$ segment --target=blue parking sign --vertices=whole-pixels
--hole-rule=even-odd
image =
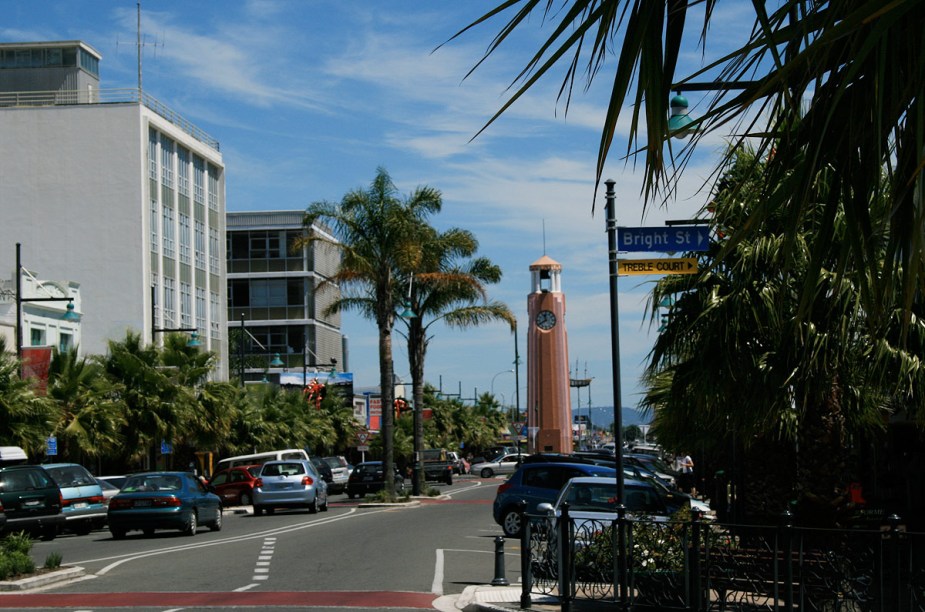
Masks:
[[[46,441],[46,455],[53,456],[57,455],[57,440],[55,436],[49,436]]]
[[[161,454],[165,455],[167,454],[171,454],[172,452],[172,444],[171,444],[164,440],[162,440],[161,443]]]

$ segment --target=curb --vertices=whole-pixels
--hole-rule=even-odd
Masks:
[[[0,581],[0,592],[8,592],[29,590],[45,586],[56,583],[75,579],[83,576],[85,572],[83,567],[72,566],[18,580]]]

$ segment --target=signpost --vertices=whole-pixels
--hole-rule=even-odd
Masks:
[[[709,226],[692,225],[690,226],[664,227],[618,227],[618,241],[617,250],[627,252],[667,252],[690,251],[706,251],[709,247]]]
[[[620,275],[639,275],[696,274],[698,271],[698,263],[696,258],[662,258],[658,259],[626,260],[618,260],[618,270]]]

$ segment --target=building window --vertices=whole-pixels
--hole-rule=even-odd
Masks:
[[[58,349],[60,353],[64,354],[70,351],[73,346],[73,336],[68,333],[61,333],[59,337],[59,344]]]
[[[30,328],[30,346],[45,346],[45,329]]]
[[[220,325],[222,318],[220,315],[219,302],[219,294],[215,292],[210,292],[211,331],[211,335],[213,339],[219,339],[221,332]]]
[[[191,260],[190,218],[188,215],[181,212],[179,215],[179,228],[180,234],[179,238],[180,250],[180,259],[181,263],[190,264]]]
[[[152,199],[150,203],[150,211],[151,251],[156,253],[158,249],[158,224],[160,217],[158,203],[156,199]]]
[[[197,269],[205,270],[206,255],[205,232],[204,224],[200,221],[196,220],[195,223],[195,264]]]
[[[165,206],[163,209],[163,255],[174,259],[175,255],[175,245],[174,212],[172,208]]]
[[[213,228],[209,228],[209,252],[210,272],[213,274],[219,274],[220,267],[219,266],[219,238],[218,231]]]
[[[192,304],[191,287],[189,283],[180,281],[180,305],[181,327],[188,328],[192,326]]]
[[[214,211],[218,211],[219,183],[218,175],[219,169],[210,164],[208,169],[209,187],[208,199],[209,203],[209,208]]]
[[[179,193],[188,197],[189,195],[189,175],[190,171],[189,166],[189,158],[190,154],[188,149],[178,146],[177,149],[177,165],[178,187]]]
[[[196,203],[204,204],[205,163],[202,158],[194,155],[193,159],[194,173],[194,199]]]
[[[159,294],[158,278],[157,274],[152,274],[151,281],[152,292],[154,297],[154,302],[151,306],[152,310],[152,319],[155,323],[155,327],[157,326],[156,322],[158,321],[160,313],[157,303],[157,297]]]
[[[164,328],[171,328],[176,326],[175,321],[175,279],[165,277],[164,284],[163,324]]]
[[[157,180],[157,134],[154,130],[150,130],[149,133],[148,154],[149,178],[153,180]]]
[[[166,136],[162,134],[160,139],[161,157],[161,163],[162,181],[165,186],[169,188],[173,188],[174,184],[173,155],[173,148],[174,144],[172,140]]]
[[[200,330],[206,330],[206,308],[205,289],[197,286],[196,291],[196,328]]]

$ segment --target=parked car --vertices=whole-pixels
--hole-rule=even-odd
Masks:
[[[96,479],[108,482],[120,490],[128,478],[128,475],[104,475],[102,476],[97,476]]]
[[[354,468],[349,478],[346,491],[349,498],[361,497],[384,489],[384,469],[381,461],[370,461],[357,464]],[[394,473],[395,492],[401,494],[405,489],[405,482],[400,470],[396,467]]]
[[[265,512],[270,515],[278,508],[291,508],[306,507],[311,513],[328,510],[327,485],[311,461],[302,459],[293,460],[271,461],[264,463],[254,487],[254,514],[258,516]]]
[[[94,478],[100,486],[103,494],[104,499],[103,504],[108,508],[110,499],[120,492],[120,488],[113,484],[109,481],[98,478]]]
[[[215,473],[208,483],[214,488],[214,493],[220,497],[224,506],[239,505],[251,505],[253,501],[253,490],[261,468],[261,465],[238,466],[221,470]]]
[[[41,465],[61,489],[62,510],[66,520],[63,528],[83,536],[94,529],[99,529],[105,526],[107,515],[105,499],[101,486],[85,467],[72,463],[54,463]]]
[[[569,514],[576,522],[576,526],[580,527],[582,520],[588,522],[593,521],[614,522],[618,517],[616,506],[619,500],[617,493],[617,479],[613,477],[575,477],[568,481],[553,502],[545,502],[538,505],[537,511],[558,518],[561,514],[561,507],[566,501],[569,505]],[[629,515],[666,518],[671,514],[652,484],[644,481],[632,479],[624,479],[624,498],[623,503]]]
[[[677,488],[677,480],[678,472],[668,466],[659,458],[653,455],[641,453],[624,453],[623,458],[625,464],[637,465],[646,469],[658,476],[669,488]]]
[[[511,474],[515,472],[526,455],[514,453],[509,453],[505,454],[501,454],[491,461],[473,464],[470,469],[473,474],[477,474],[482,478],[490,478],[497,474]]]
[[[310,460],[313,465],[327,486],[329,491],[334,479],[333,472],[330,466],[320,457],[312,457]]]
[[[493,506],[493,518],[502,528],[507,537],[519,537],[522,527],[522,511],[519,505],[522,500],[527,502],[525,512],[534,513],[540,503],[555,501],[562,487],[572,478],[581,476],[600,477],[615,477],[615,469],[589,464],[558,462],[548,463],[525,463],[498,487]]]
[[[195,535],[199,526],[207,526],[214,532],[222,529],[222,510],[220,498],[208,490],[207,486],[191,472],[149,472],[130,475],[119,493],[110,499],[108,514],[109,529],[114,539],[122,539],[128,531],[139,530],[149,537],[158,529],[176,529],[189,536]]]
[[[61,492],[57,484],[41,466],[33,465],[14,465],[0,469],[0,501],[7,519],[4,530],[8,532],[22,530],[34,534],[40,534],[43,540],[53,540],[65,521],[62,511],[62,501]]]
[[[329,492],[334,494],[343,493],[346,489],[347,484],[351,472],[351,468],[344,457],[340,456],[329,456],[322,459],[330,467],[332,474],[332,480],[328,488]]]

